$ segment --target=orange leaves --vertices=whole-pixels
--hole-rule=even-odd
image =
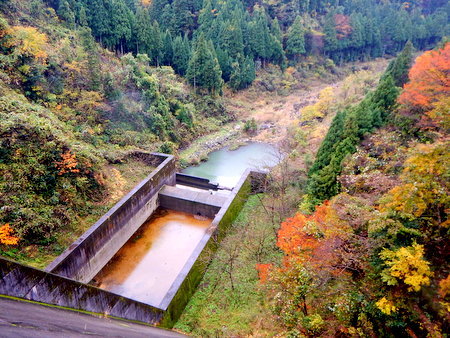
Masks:
[[[410,82],[405,85],[402,93],[399,98],[400,103],[411,106],[418,106],[426,110],[431,110],[434,103],[444,99],[450,95],[450,43],[447,43],[442,49],[429,51],[425,52],[417,58],[409,73]]]
[[[68,173],[77,173],[81,171],[75,167],[79,164],[78,163],[76,159],[76,155],[71,153],[70,150],[67,151],[61,155],[62,160],[54,163],[60,172],[57,174],[62,175]]]
[[[366,264],[367,254],[371,242],[365,235],[355,235],[361,232],[363,225],[368,219],[367,209],[364,203],[345,194],[341,194],[317,207],[314,213],[310,215],[298,214],[282,223],[278,235],[277,245],[285,254],[283,261],[283,267],[288,270],[292,269],[292,265],[298,265],[320,276],[334,276],[346,274],[358,274],[363,270]]]
[[[450,295],[450,274],[444,279],[440,280],[439,285],[439,295],[443,298],[444,298],[448,295]]]
[[[352,234],[352,230],[348,223],[339,218],[334,207],[333,203],[326,202],[318,207],[312,215],[304,215],[300,213],[282,223],[278,235],[277,245],[286,255],[284,262],[285,267],[293,262],[307,266],[313,269],[324,269],[333,274],[339,274],[351,267],[343,256],[351,256],[351,250],[346,243]],[[343,254],[342,250],[346,250],[346,254]]]
[[[270,269],[274,266],[271,264],[258,264],[257,263],[256,268],[258,272],[261,283],[266,283],[269,277]]]
[[[14,236],[12,235],[13,231],[13,230],[8,223],[1,226],[0,227],[0,243],[6,245],[17,245],[19,241],[19,237]]]
[[[153,0],[142,0],[140,1],[142,5],[142,6],[147,7],[151,5],[152,1]]]
[[[278,233],[278,237],[277,246],[287,254],[293,254],[298,253],[301,247],[311,247],[316,241],[313,235],[309,235],[304,231],[307,223],[308,217],[298,212],[294,217],[288,219],[282,223],[280,229]]]
[[[327,201],[325,203],[317,207],[315,212],[311,215],[305,215],[301,213],[297,213],[294,217],[288,219],[282,223],[278,235],[277,246],[288,255],[292,254],[299,255],[317,248],[319,239],[324,236],[323,230],[326,228],[326,221],[330,214],[330,209]]]

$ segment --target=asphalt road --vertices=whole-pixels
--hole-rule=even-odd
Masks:
[[[32,303],[0,297],[0,337],[82,337],[86,336],[109,337],[183,337],[185,336],[171,331],[109,318],[102,318],[91,315],[68,310],[49,307],[34,303]]]

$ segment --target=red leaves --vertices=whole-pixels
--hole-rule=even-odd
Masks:
[[[350,23],[350,19],[348,16],[341,14],[336,14],[334,17],[335,22],[336,36],[338,39],[342,39],[349,36],[352,32],[352,28]]]
[[[271,269],[273,265],[271,264],[258,264],[257,263],[256,268],[258,272],[261,283],[266,283],[268,279],[270,270]]]

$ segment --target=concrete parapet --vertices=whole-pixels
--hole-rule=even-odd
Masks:
[[[163,316],[163,311],[149,305],[130,299],[115,294],[98,288],[63,277],[1,258],[0,259],[0,294],[31,300],[43,303],[81,310],[152,324],[157,324]]]
[[[41,302],[106,314],[123,318],[135,320],[171,328],[181,314],[202,278],[205,270],[225,233],[238,215],[250,194],[263,191],[265,174],[247,169],[231,192],[211,192],[203,190],[174,187],[176,180],[174,156],[159,154],[151,154],[151,161],[157,161],[157,168],[120,201],[43,271],[32,268],[0,258],[0,293]],[[206,216],[214,218],[210,226],[157,308],[86,284],[96,275],[160,205],[167,208]],[[207,186],[209,181],[194,177],[192,180]]]
[[[158,167],[123,198],[64,252],[59,256],[47,267],[46,271],[87,283],[96,275],[135,232],[151,215],[158,206],[158,192],[165,185],[175,185],[175,174],[176,170],[174,156],[154,153],[149,155]]]

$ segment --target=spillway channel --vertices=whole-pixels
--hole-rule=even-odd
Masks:
[[[93,279],[92,284],[109,291],[150,305],[158,307],[169,290],[171,286],[193,252],[197,245],[205,234],[212,220],[177,211],[162,209],[158,209],[147,222],[143,224],[124,246],[120,249],[110,261]]]

